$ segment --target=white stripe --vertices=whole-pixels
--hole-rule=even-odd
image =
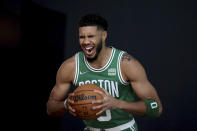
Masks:
[[[78,52],[75,56],[75,72],[74,85],[76,85],[78,80],[78,76],[79,68],[79,54]]]
[[[121,52],[120,53],[118,59],[117,65],[118,71],[118,76],[120,80],[120,82],[124,85],[128,85],[130,83],[128,82],[127,82],[123,79],[121,71],[121,67],[120,64],[122,55],[126,52],[123,51]]]
[[[135,131],[134,124],[135,124],[135,120],[133,118],[133,120],[129,122],[115,127],[111,128],[103,129],[106,131],[119,131],[127,129],[129,129],[129,128],[133,131]],[[101,131],[101,129],[100,128],[96,128],[88,126],[87,128],[91,131]]]
[[[112,52],[108,61],[106,65],[101,68],[97,69],[92,67],[92,66],[88,64],[90,63],[88,63],[86,58],[84,54],[84,60],[86,65],[91,71],[96,72],[101,72],[107,69],[110,65],[112,61],[116,50],[112,47]]]
[[[105,129],[105,131],[119,131],[124,130],[130,128],[131,130],[131,128],[135,129],[134,126],[135,121],[133,118],[133,120],[125,124],[123,124],[119,126],[112,128]]]
[[[85,128],[89,129],[91,131],[100,131],[102,130],[98,128],[94,128],[89,126]]]

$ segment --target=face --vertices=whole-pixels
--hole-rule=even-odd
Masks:
[[[97,27],[98,26],[86,26],[84,27],[80,27],[79,30],[79,42],[82,49],[87,59],[90,61],[96,60],[101,50],[106,38],[106,32],[102,30],[98,30]]]

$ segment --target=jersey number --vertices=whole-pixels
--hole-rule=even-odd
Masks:
[[[111,119],[111,114],[110,110],[106,110],[105,113],[106,111],[106,116],[101,116],[98,118],[96,119],[99,121],[110,121]]]

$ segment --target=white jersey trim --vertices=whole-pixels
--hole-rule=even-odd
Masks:
[[[125,52],[123,51],[121,51],[118,58],[117,66],[118,72],[118,76],[120,81],[123,85],[127,85],[130,83],[128,82],[127,82],[123,79],[121,71],[121,67],[120,64],[122,56]]]
[[[136,131],[135,127],[134,126],[135,122],[134,117],[132,120],[124,124],[111,128],[103,129],[106,131],[119,131],[127,129],[129,129],[130,127],[131,131]],[[92,131],[101,131],[101,129],[100,128],[96,128],[89,126],[88,126],[84,129],[87,130],[88,129]]]
[[[112,61],[116,50],[112,47],[112,51],[109,59],[105,66],[103,66],[103,67],[98,69],[94,68],[90,65],[89,64],[85,56],[84,54],[84,59],[85,63],[88,68],[89,69],[94,72],[102,72],[106,70],[110,65]]]
[[[72,84],[76,85],[78,80],[79,68],[79,54],[78,52],[75,56],[75,72],[74,83]]]

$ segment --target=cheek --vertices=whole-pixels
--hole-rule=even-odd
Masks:
[[[99,38],[95,39],[96,46],[97,45],[102,41],[102,38]]]
[[[79,44],[82,45],[82,40],[79,40]]]

